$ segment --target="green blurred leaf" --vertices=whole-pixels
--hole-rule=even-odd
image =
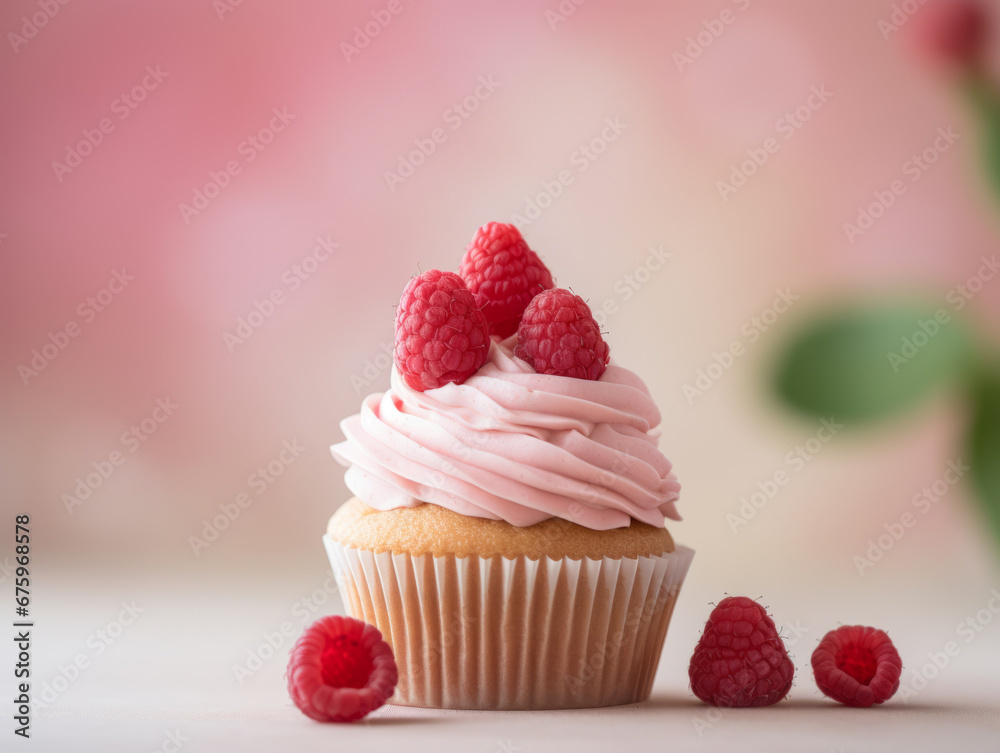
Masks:
[[[972,418],[966,442],[968,461],[971,468],[972,483],[994,533],[1000,538],[1000,372],[993,372],[982,376],[977,380],[972,391]]]
[[[876,420],[914,406],[967,366],[971,340],[963,323],[949,310],[927,304],[906,303],[894,304],[868,303],[834,311],[807,324],[791,342],[779,361],[774,385],[780,398],[796,409],[818,417],[832,416],[841,421],[858,423]]]
[[[991,80],[982,71],[974,71],[964,83],[964,90],[975,114],[980,121],[979,148],[982,165],[998,198],[1000,198],[1000,92]]]

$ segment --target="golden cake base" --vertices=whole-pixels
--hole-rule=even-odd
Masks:
[[[634,522],[630,528],[599,532],[557,520],[519,529],[504,522],[471,518],[431,505],[379,513],[353,499],[331,518],[328,534],[323,537],[345,606],[351,615],[377,626],[394,650],[400,678],[392,703],[438,708],[471,709],[535,709],[582,708],[636,703],[648,698],[672,611],[694,552],[674,544],[665,530]]]

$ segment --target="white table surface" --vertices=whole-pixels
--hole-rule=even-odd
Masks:
[[[687,689],[686,664],[705,618],[708,598],[694,583],[686,585],[671,626],[651,700],[634,706],[578,711],[478,712],[439,711],[386,705],[359,724],[320,724],[307,719],[290,703],[282,682],[287,645],[241,683],[232,669],[286,620],[294,622],[296,636],[311,618],[342,610],[335,594],[308,605],[302,598],[324,593],[323,578],[291,582],[259,576],[234,584],[190,580],[191,588],[178,590],[179,578],[120,575],[95,585],[91,576],[79,576],[90,588],[78,588],[74,578],[64,574],[60,584],[40,582],[34,610],[33,656],[36,684],[50,683],[82,652],[91,664],[46,708],[35,709],[30,742],[13,738],[10,701],[6,698],[2,750],[54,751],[305,751],[479,751],[486,753],[647,750],[767,751],[996,751],[1000,740],[1000,615],[908,704],[894,701],[873,709],[850,709],[823,698],[812,681],[807,657],[824,630],[812,629],[791,649],[797,668],[796,682],[787,701],[766,709],[717,710],[699,703]],[[937,647],[953,628],[952,616],[946,610],[939,623],[925,620],[919,631],[897,631],[905,663],[914,666],[913,655]],[[117,617],[121,602],[133,600],[144,612],[99,654],[93,637]],[[898,623],[914,624],[903,599],[891,607],[902,610]],[[811,623],[826,624],[814,607],[802,606]],[[0,657],[4,667],[11,666],[12,653],[6,645]],[[782,598],[776,609],[789,611]],[[175,748],[170,735],[182,740]]]

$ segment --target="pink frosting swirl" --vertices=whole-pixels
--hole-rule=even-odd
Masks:
[[[390,391],[367,396],[359,413],[340,422],[346,440],[331,447],[335,459],[349,467],[344,478],[349,489],[369,506],[382,510],[433,503],[465,515],[504,520],[516,526],[531,525],[556,516],[599,531],[628,525],[633,518],[663,528],[665,517],[680,520],[675,507],[680,488],[669,460],[656,449],[660,416],[645,384],[633,372],[613,364],[595,381],[540,374],[511,353],[517,337],[492,345],[487,363],[465,382],[419,392],[408,387],[393,368]]]

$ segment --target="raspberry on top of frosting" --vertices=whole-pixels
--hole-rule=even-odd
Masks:
[[[529,364],[513,355],[516,336],[505,341],[492,343],[486,363],[467,380],[423,391],[412,389],[394,368],[389,392],[367,396],[360,412],[340,423],[347,440],[331,447],[334,457],[349,468],[344,478],[351,491],[369,506],[384,510],[430,502],[462,514],[506,521],[517,526],[531,525],[556,516],[599,531],[629,525],[631,518],[662,528],[665,517],[680,520],[675,505],[680,488],[669,461],[658,451],[656,430],[661,418],[645,384],[632,372],[611,363],[597,381],[536,373]]]
[[[536,372],[592,380],[600,379],[609,360],[609,347],[602,337],[599,326],[586,302],[570,290],[550,289],[536,295],[523,313],[518,330],[518,343],[514,354],[530,363]]]
[[[424,390],[452,382],[461,383],[478,370],[486,360],[490,341],[486,321],[473,296],[461,278],[455,273],[431,270],[411,279],[404,290],[397,308],[395,327],[394,364],[408,385],[415,390]]]
[[[489,222],[478,229],[460,263],[460,273],[483,311],[491,334],[502,339],[516,333],[523,312],[536,295],[554,285],[551,273],[535,252],[531,250],[516,227],[508,223]]]

